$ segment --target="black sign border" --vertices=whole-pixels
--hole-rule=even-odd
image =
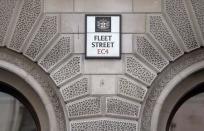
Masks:
[[[85,14],[85,59],[121,59],[122,46],[121,42],[122,43],[121,31],[122,23],[122,18],[121,14]],[[98,17],[103,16],[111,16],[109,17],[114,16],[118,16],[120,21],[119,22],[119,41],[120,39],[119,46],[119,56],[113,56],[115,57],[111,56],[87,56],[87,17],[90,16],[100,16]]]

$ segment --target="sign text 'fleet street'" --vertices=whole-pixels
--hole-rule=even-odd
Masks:
[[[120,58],[121,42],[120,34],[121,16],[119,15],[98,15],[100,16],[94,15],[86,15],[86,58]]]

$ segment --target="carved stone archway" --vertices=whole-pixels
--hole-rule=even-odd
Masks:
[[[122,55],[122,64],[123,68],[119,77],[115,78],[117,81],[114,94],[110,95],[99,94],[93,95],[90,92],[90,78],[83,73],[84,54],[73,53],[73,34],[62,34],[59,27],[60,23],[58,14],[48,14],[43,12],[44,0],[1,0],[0,5],[1,11],[0,32],[1,60],[10,63],[19,67],[21,75],[25,80],[28,75],[39,84],[46,93],[55,112],[60,131],[68,130],[68,122],[70,119],[70,126],[71,130],[77,130],[81,129],[88,130],[97,130],[97,128],[112,129],[118,128],[146,131],[151,131],[154,127],[152,123],[153,119],[153,112],[156,107],[156,103],[163,90],[168,82],[175,77],[177,73],[181,72],[195,63],[202,61],[197,55],[202,54],[203,50],[199,49],[204,45],[203,14],[204,6],[203,0],[162,0],[162,13],[155,13],[147,14],[146,25],[146,32],[143,34],[135,34],[133,38],[133,54],[126,54]],[[89,108],[82,110],[80,109],[86,104]],[[14,73],[18,74],[19,70],[15,72]],[[158,86],[159,79],[161,81]],[[117,108],[117,110],[111,107]]]
[[[44,112],[48,113],[47,118],[48,125],[47,129],[55,131],[57,130],[62,131],[67,131],[69,122],[67,116],[65,104],[55,83],[46,72],[48,68],[54,65],[54,63],[40,67],[37,63],[42,56],[42,49],[47,49],[46,46],[54,38],[58,35],[58,15],[48,15],[43,12],[44,4],[43,6],[44,0],[2,0],[0,3],[0,7],[1,11],[0,16],[0,55],[0,68],[9,72],[17,76],[21,79],[32,88],[36,94],[41,100],[45,107],[45,111]],[[59,44],[63,45],[65,41],[69,40],[69,36],[65,37],[60,37],[61,43]],[[69,54],[70,50],[69,49],[67,53]],[[70,45],[68,44],[67,50]],[[46,66],[46,69],[42,68]],[[32,100],[32,98],[27,98],[30,99]],[[46,71],[42,70],[45,69]],[[24,92],[21,93],[24,94]]]
[[[173,92],[174,88],[178,88],[177,84],[182,83],[182,81],[188,77],[192,74],[204,68],[204,62],[203,58],[204,50],[202,49],[196,49],[202,47],[204,43],[203,39],[204,33],[203,28],[204,24],[202,20],[204,17],[203,11],[204,7],[204,4],[202,0],[162,0],[162,12],[161,16],[152,16],[151,14],[149,21],[149,31],[148,36],[153,37],[156,41],[160,43],[164,50],[166,45],[169,44],[169,47],[173,43],[174,39],[178,42],[177,44],[186,53],[182,54],[180,52],[179,58],[172,59],[170,63],[160,72],[149,88],[145,101],[143,105],[143,109],[141,119],[141,124],[140,131],[162,131],[166,130],[165,126],[166,119],[161,117],[165,116],[164,115],[163,110],[166,107],[162,107],[169,103],[165,103],[167,98],[169,94]],[[177,54],[175,49],[173,52],[168,52],[171,50],[164,51],[169,54]],[[161,24],[161,17],[167,22]],[[181,94],[187,92],[187,88],[183,89]],[[165,112],[167,117],[171,112]],[[177,100],[175,96],[175,103]],[[163,122],[160,122],[162,118]],[[194,88],[193,87],[188,88]]]
[[[155,80],[151,86],[151,88],[147,96],[146,102],[144,106],[142,122],[142,131],[160,131],[165,130],[167,122],[166,124],[168,118],[164,119],[162,114],[167,113],[165,114],[170,115],[171,111],[172,110],[161,112],[167,107],[163,107],[164,105],[168,105],[168,103],[165,103],[168,100],[166,100],[170,93],[171,93],[176,89],[174,88],[179,88],[179,84],[183,82],[184,79],[186,79],[194,73],[198,72],[204,68],[204,49],[199,49],[197,50],[196,50],[191,53],[185,55],[177,60],[173,63],[172,63],[163,71],[161,73]],[[183,95],[193,88],[197,85],[203,82],[201,79],[198,79],[196,84],[193,80],[187,83],[189,84],[183,87],[187,87],[181,89],[183,90],[179,90],[180,94],[184,94]],[[170,103],[169,101],[169,104],[173,105],[169,105],[170,109],[173,107],[179,99],[175,97],[171,100],[175,102],[174,104]],[[174,92],[175,94],[179,92]],[[161,119],[163,120],[161,123]]]
[[[0,48],[0,81],[5,83],[11,86],[24,95],[29,102],[34,108],[40,120],[41,129],[47,131],[55,131],[57,130],[62,131],[66,131],[66,123],[67,125],[66,118],[66,114],[64,111],[64,104],[61,97],[60,96],[56,86],[49,76],[35,63],[31,61],[24,56],[13,51],[5,48]]]

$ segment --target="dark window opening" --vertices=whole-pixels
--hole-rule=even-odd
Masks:
[[[26,98],[18,91],[12,87],[4,83],[0,82],[0,127],[1,131],[40,131],[40,126],[39,121],[37,115],[32,106]]]
[[[204,127],[204,84],[200,84],[200,85],[196,87],[185,95],[179,100],[171,113],[167,123],[166,131],[203,131]]]

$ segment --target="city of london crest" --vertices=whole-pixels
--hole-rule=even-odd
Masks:
[[[95,26],[96,24],[95,30],[96,28],[96,32],[111,32],[111,17],[96,17],[96,23]]]

